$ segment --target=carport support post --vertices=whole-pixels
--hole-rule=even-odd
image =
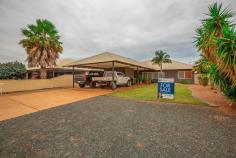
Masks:
[[[55,72],[53,67],[53,79],[55,76]]]
[[[72,67],[73,71],[72,69],[73,75],[73,89],[74,87],[74,66]]]
[[[114,61],[112,61],[112,85],[114,82]]]
[[[139,67],[137,67],[137,80],[138,84],[140,84],[139,71]]]

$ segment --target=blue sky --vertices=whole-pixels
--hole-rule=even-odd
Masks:
[[[125,0],[62,0],[42,0],[38,1],[34,0],[0,0],[0,62],[16,60],[26,61],[26,52],[18,43],[23,37],[21,34],[20,29],[25,27],[28,24],[34,23],[37,18],[47,19],[53,22],[57,27],[63,43],[64,51],[60,58],[68,58],[79,59],[93,55],[102,52],[108,51],[139,60],[143,60],[151,58],[156,50],[161,49],[169,53],[172,59],[176,59],[180,61],[191,63],[197,59],[199,54],[192,44],[194,35],[194,31],[200,24],[200,20],[206,16],[202,13],[207,13],[207,9],[208,5],[214,2],[213,0]],[[236,0],[222,0],[223,5],[236,10]]]

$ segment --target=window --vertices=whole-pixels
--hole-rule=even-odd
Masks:
[[[95,77],[103,76],[103,72],[89,72],[89,74],[87,75]]]
[[[152,73],[147,73],[147,79],[150,79],[148,80],[152,79]]]
[[[178,79],[185,79],[184,71],[179,71],[178,74]]]
[[[185,79],[192,79],[192,72],[190,71],[185,71]]]
[[[125,77],[125,74],[124,74],[120,72],[119,72],[116,74],[120,77]]]
[[[142,72],[142,74],[146,79],[147,77],[147,72]]]
[[[154,74],[153,77],[153,79],[158,79],[158,73],[156,72],[152,73]]]
[[[165,72],[158,72],[158,78],[164,78],[165,76]]]
[[[192,71],[178,71],[178,79],[192,79]]]
[[[142,72],[142,74],[145,78],[149,80],[154,79],[155,79],[155,74],[157,73],[153,72]],[[157,77],[156,78],[157,80]]]
[[[161,77],[164,78],[165,76],[165,72],[162,72],[162,75],[161,72],[142,72],[142,75],[147,79],[151,79],[149,80],[153,79],[157,79]]]

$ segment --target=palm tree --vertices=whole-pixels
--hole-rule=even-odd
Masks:
[[[22,34],[26,37],[20,41],[19,44],[21,44],[24,49],[25,47],[28,56],[27,59],[29,68],[30,67],[40,67],[40,78],[43,79],[47,77],[46,69],[47,67],[51,67],[56,65],[56,61],[59,57],[59,53],[62,53],[63,49],[61,45],[63,43],[59,41],[60,37],[58,34],[58,32],[55,27],[50,21],[42,19],[37,19],[35,24],[31,24],[29,25],[25,28],[21,30]]]
[[[158,64],[160,68],[161,76],[162,78],[162,64],[165,63],[172,63],[171,58],[170,60],[170,55],[169,55],[165,52],[161,50],[159,50],[155,52],[155,56],[152,60],[153,64]]]
[[[198,51],[202,52],[205,58],[206,58],[211,62],[216,62],[216,57],[214,52],[215,48],[215,46],[213,42],[211,41],[213,41],[212,37],[213,36],[209,33],[210,32],[203,27],[199,27],[201,28],[196,29],[196,34],[195,38],[196,40],[194,41],[195,45],[198,49]],[[202,25],[204,26],[204,24]]]
[[[196,40],[194,41],[195,45],[202,54],[205,59],[209,61],[210,67],[209,71],[209,75],[211,79],[215,84],[219,86],[222,92],[228,97],[232,99],[236,100],[236,37],[235,26],[231,19],[235,14],[230,10],[228,8],[222,9],[222,4],[218,5],[219,4],[215,3],[209,7],[209,14],[207,19],[202,20],[202,26],[196,30]]]
[[[234,13],[230,10],[226,8],[222,10],[222,4],[220,4],[214,3],[213,5],[209,6],[209,11],[208,18],[202,20],[202,26],[196,30],[196,39],[194,42],[199,51],[201,51],[206,58],[213,64],[216,64],[218,69],[222,71],[232,82],[236,87],[236,69],[235,62],[236,58],[234,54],[235,50],[235,34],[236,36],[234,29],[231,29],[235,26],[234,25],[230,19],[234,16]]]
[[[196,31],[196,36],[195,45],[198,49],[198,50],[202,52],[209,61],[215,63],[217,62],[216,49],[216,44],[215,42],[216,38],[220,38],[224,36],[223,31],[226,28],[234,26],[230,20],[234,15],[234,13],[230,10],[226,8],[222,10],[222,4],[213,3],[215,4],[209,6],[209,11],[208,18],[202,20],[202,27],[198,28]]]
[[[224,31],[224,37],[217,39],[217,50],[216,52],[220,60],[217,61],[219,61],[217,64],[218,69],[223,71],[228,78],[232,81],[233,81],[233,84],[236,88],[236,33],[234,29],[235,28],[226,28]]]
[[[199,56],[201,56],[199,60],[195,62],[195,65],[193,66],[193,70],[201,74],[205,74],[209,73],[209,72],[211,65],[207,59],[202,55]]]

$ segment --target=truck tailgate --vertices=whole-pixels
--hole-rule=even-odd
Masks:
[[[92,81],[102,81],[103,82],[112,81],[112,77],[92,77]]]

